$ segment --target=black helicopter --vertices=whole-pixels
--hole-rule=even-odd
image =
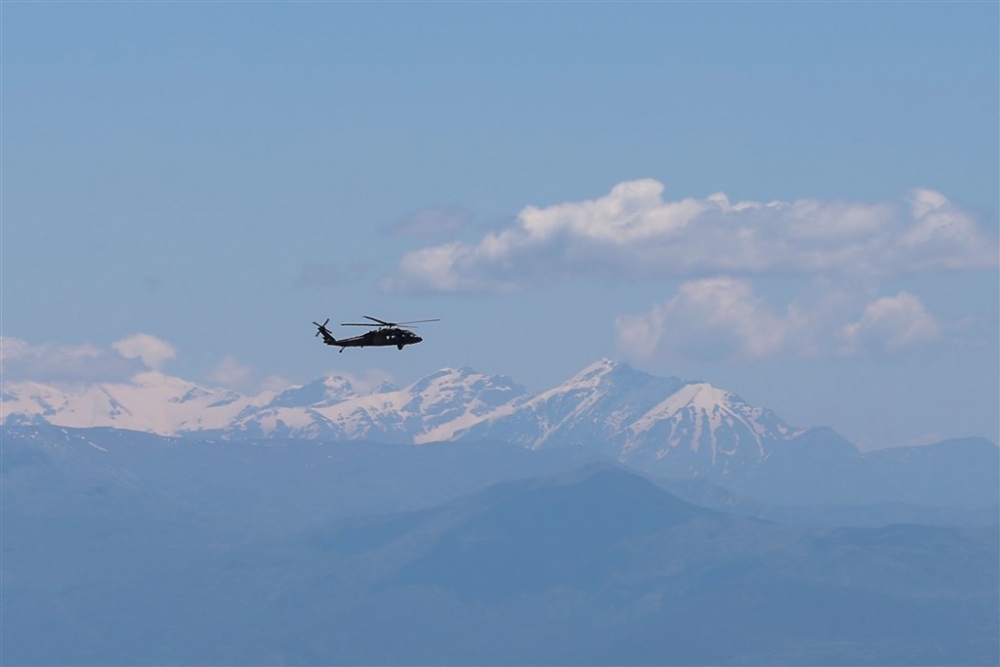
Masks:
[[[384,321],[380,319],[365,315],[364,317],[375,323],[342,323],[342,326],[363,326],[372,327],[374,329],[358,336],[337,340],[325,326],[330,322],[328,317],[324,323],[312,322],[318,328],[316,336],[322,335],[324,344],[334,346],[339,346],[342,353],[345,347],[354,347],[395,346],[401,351],[405,346],[420,343],[423,339],[409,330],[402,328],[402,325],[414,325],[420,323],[440,321],[436,318],[397,323]]]

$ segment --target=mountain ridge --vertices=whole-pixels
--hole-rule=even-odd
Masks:
[[[599,461],[574,464],[563,449],[490,448],[449,443],[361,447],[346,443],[249,443],[165,438],[110,429],[39,428],[5,440],[1,455],[39,454],[3,468],[5,536],[13,546],[5,555],[5,599],[11,612],[6,661],[19,664],[405,664],[479,665],[762,664],[996,664],[997,528],[895,524],[868,528],[791,526],[696,507],[634,473]],[[536,460],[550,454],[559,455],[544,472]]]
[[[444,368],[401,388],[382,386],[368,393],[357,392],[347,378],[331,375],[279,391],[246,396],[231,390],[209,388],[153,371],[136,376],[128,383],[93,384],[72,391],[35,383],[8,383],[2,395],[3,423],[14,417],[39,416],[54,424],[80,428],[106,426],[173,436],[211,433],[230,439],[250,438],[359,439],[418,444],[439,441],[494,438],[531,448],[604,442],[606,451],[622,460],[645,455],[643,450],[654,447],[653,459],[664,459],[671,449],[690,449],[698,461],[694,468],[703,473],[738,455],[752,462],[764,458],[775,444],[797,432],[770,411],[746,403],[735,394],[709,385],[650,375],[609,359],[601,359],[554,388],[533,395],[505,375],[484,375],[469,368]]]
[[[896,500],[920,504],[952,494],[958,505],[979,505],[984,474],[996,469],[997,447],[981,439],[956,440],[950,445],[880,450],[864,454],[830,427],[801,428],[789,425],[770,409],[749,404],[736,393],[705,383],[651,375],[603,358],[546,392],[530,393],[507,376],[482,374],[470,368],[443,368],[401,388],[384,384],[368,392],[357,392],[348,378],[332,375],[282,390],[246,396],[231,390],[208,388],[154,371],[136,375],[130,383],[95,384],[70,391],[38,383],[6,383],[2,393],[2,424],[10,426],[38,421],[71,428],[116,428],[168,436],[237,441],[309,440],[339,442],[361,441],[421,445],[437,442],[505,442],[531,450],[579,446],[660,479],[704,479],[765,502],[838,503],[853,493],[860,504]],[[898,471],[904,480],[891,496],[879,492],[881,477]],[[963,487],[962,480],[977,480]]]

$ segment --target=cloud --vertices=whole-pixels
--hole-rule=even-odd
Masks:
[[[265,378],[259,385],[259,390],[263,392],[278,392],[288,388],[295,384],[282,376],[272,375]]]
[[[992,267],[998,264],[997,240],[986,235],[971,215],[950,203],[944,195],[924,188],[912,191],[908,202],[860,203],[803,199],[792,202],[732,202],[721,192],[702,199],[663,200],[663,184],[649,179],[621,183],[600,199],[543,207],[526,206],[513,223],[473,244],[459,241],[429,246],[404,255],[394,272],[382,279],[382,288],[388,291],[457,293],[509,291],[531,284],[569,277],[609,277],[633,279],[690,278],[723,274],[740,277],[778,273],[803,275],[844,274],[877,276],[944,269],[959,270]]]
[[[208,377],[209,380],[224,386],[233,388],[244,387],[248,384],[252,376],[252,369],[231,356],[226,356],[213,370]]]
[[[466,228],[471,224],[473,216],[468,210],[455,206],[428,207],[404,217],[388,227],[385,231],[394,236],[421,237],[433,237],[456,233]]]
[[[101,348],[90,344],[66,345],[51,343],[36,345],[10,337],[0,337],[0,368],[5,382],[36,382],[56,384],[81,385],[100,383],[126,383],[140,381],[145,373],[160,372],[165,362],[178,356],[174,345],[149,334],[136,334],[111,344],[110,348]],[[261,383],[251,368],[230,355],[218,363],[206,379],[220,386],[251,392],[280,390],[292,385],[288,380],[275,376],[267,377]]]
[[[896,296],[879,298],[865,307],[858,321],[844,326],[839,333],[845,344],[844,351],[849,354],[857,354],[867,352],[885,352],[894,353],[941,340],[943,335],[943,325],[927,312],[919,299],[910,293],[902,292]]]
[[[65,382],[72,383],[110,382],[126,381],[137,374],[151,369],[138,355],[126,356],[113,349],[103,349],[89,344],[77,345],[61,345],[53,343],[34,345],[19,339],[4,337],[0,339],[0,365],[5,381]]]
[[[148,368],[160,370],[165,362],[176,357],[176,349],[169,343],[149,334],[136,334],[128,338],[113,343],[111,347],[126,359],[140,359]]]
[[[804,324],[791,307],[784,313],[778,313],[755,294],[750,281],[725,277],[684,282],[673,297],[664,303],[655,305],[646,314],[617,317],[616,322],[618,346],[631,359],[642,362],[658,357],[704,361],[721,358],[753,358],[773,356],[781,350],[797,327]]]
[[[743,360],[782,357],[833,357],[892,354],[942,341],[946,327],[930,314],[916,296],[903,291],[893,297],[881,297],[867,303],[840,290],[831,289],[796,300],[779,309],[756,294],[750,280],[728,276],[684,282],[673,297],[641,314],[619,316],[616,320],[617,347],[626,358],[640,364],[654,360],[683,361]]]

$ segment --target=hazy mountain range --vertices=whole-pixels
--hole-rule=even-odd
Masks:
[[[3,427],[2,476],[4,636],[2,664],[73,665],[188,664],[241,665],[285,664],[600,665],[972,665],[997,664],[998,535],[995,518],[977,525],[881,522],[867,527],[832,527],[754,519],[693,504],[580,446],[530,450],[495,442],[432,443],[425,446],[299,440],[235,441],[174,438],[105,428],[69,429],[39,423]]]
[[[887,449],[864,454],[829,428],[793,428],[767,408],[751,405],[734,393],[706,383],[656,377],[606,359],[594,363],[555,388],[534,395],[505,376],[487,376],[468,369],[443,369],[402,388],[384,384],[372,392],[356,392],[347,378],[332,376],[281,391],[245,396],[233,391],[213,389],[154,372],[138,375],[130,382],[63,389],[37,383],[7,383],[1,395],[4,424],[16,424],[41,419],[50,424],[78,428],[109,427],[164,435],[240,441],[291,439],[425,444],[440,441],[498,441],[536,450],[578,445],[656,478],[709,480],[755,500],[780,504],[863,504],[903,502],[934,506],[982,507],[996,502],[996,473],[1000,460],[997,445],[978,437],[918,447]]]
[[[3,636],[0,663],[34,665],[216,664],[669,665],[984,665],[1000,661],[998,447],[982,437],[863,453],[828,428],[798,428],[722,389],[703,383],[654,377],[605,359],[551,390],[531,395],[509,379],[448,368],[405,387],[356,393],[344,378],[324,378],[300,387],[248,397],[149,372],[125,384],[95,385],[70,391],[33,383],[4,385],[0,445]]]
[[[157,372],[140,373],[127,383],[101,383],[64,389],[32,382],[5,384],[1,395],[4,419],[38,414],[52,424],[81,428],[103,426],[169,435],[208,434],[231,438],[313,438],[418,443],[491,436],[531,447],[609,439],[629,453],[653,441],[675,448],[680,443],[708,451],[713,462],[725,464],[741,442],[754,443],[758,456],[764,454],[765,441],[786,439],[791,430],[768,410],[749,406],[738,396],[705,383],[689,383],[673,378],[658,378],[608,360],[599,361],[553,389],[533,395],[506,376],[486,376],[469,369],[443,369],[401,389],[384,383],[373,392],[356,393],[348,379],[338,376],[322,377],[304,385],[248,397],[233,391],[208,388]]]

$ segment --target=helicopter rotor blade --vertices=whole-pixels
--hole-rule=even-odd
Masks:
[[[425,319],[402,322],[391,322],[370,316],[364,315],[363,317],[376,324],[368,323],[346,322],[341,324],[341,326],[363,326],[371,328],[378,327],[398,327],[404,325],[414,325],[420,323],[433,322],[440,321],[439,318]]]
[[[319,324],[318,322],[313,321],[312,323],[317,327],[317,331],[315,335],[317,337],[322,333],[322,329],[324,329],[329,322],[330,318],[327,318],[323,324]]]

